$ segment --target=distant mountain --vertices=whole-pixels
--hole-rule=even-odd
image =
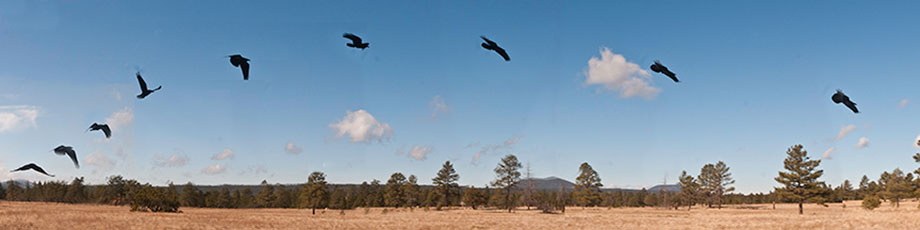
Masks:
[[[681,186],[674,184],[666,184],[664,185],[659,185],[651,186],[653,187],[647,189],[647,191],[652,192],[657,192],[660,190],[664,190],[670,192],[680,192],[681,188]]]
[[[564,179],[559,178],[551,176],[552,177],[540,178],[536,178],[524,179],[515,186],[519,189],[525,189],[529,187],[529,183],[533,183],[533,186],[535,190],[557,191],[561,188],[565,190],[570,191],[574,189],[575,184]]]

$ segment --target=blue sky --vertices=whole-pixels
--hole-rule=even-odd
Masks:
[[[835,148],[822,163],[826,181],[835,184],[899,167],[909,172],[919,166],[909,157],[917,151],[916,87],[920,82],[909,68],[919,61],[916,3],[812,2],[558,2],[463,1],[386,2],[302,1],[279,2],[223,1],[109,2],[1,1],[0,10],[0,166],[4,171],[34,161],[59,177],[48,178],[29,173],[2,173],[0,179],[69,180],[80,175],[97,184],[113,173],[155,184],[192,182],[206,184],[302,183],[310,171],[323,171],[333,183],[358,183],[373,179],[386,180],[393,171],[416,175],[427,184],[446,159],[454,162],[462,184],[483,186],[494,178],[492,170],[502,156],[511,152],[530,165],[535,177],[556,176],[574,181],[580,162],[589,162],[600,174],[605,186],[635,188],[674,181],[682,169],[696,174],[704,164],[725,161],[732,169],[739,192],[769,192],[788,147],[802,143],[814,159]],[[237,53],[252,59],[251,80],[244,81],[224,56]],[[510,63],[479,47],[481,34],[501,44],[511,55]],[[164,88],[143,100],[133,98],[139,91],[133,74],[138,68],[150,85]],[[829,100],[835,89],[843,89],[863,112],[856,115]],[[49,152],[59,144],[72,145],[78,152],[83,168],[75,169],[69,160]],[[108,122],[115,127],[114,138],[104,141],[99,133],[83,133],[92,122]],[[660,60],[682,79],[679,84],[646,69],[655,60]],[[358,34],[371,44],[365,51],[345,47],[344,31]],[[860,137],[869,143],[857,148]]]

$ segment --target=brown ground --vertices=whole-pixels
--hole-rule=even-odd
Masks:
[[[650,208],[586,209],[570,207],[565,214],[541,214],[536,211],[518,210],[511,214],[496,210],[481,210],[457,209],[448,211],[400,210],[389,209],[385,214],[381,208],[348,210],[342,215],[337,210],[317,211],[317,215],[311,216],[308,210],[286,209],[217,209],[183,208],[183,213],[154,213],[130,212],[129,208],[103,205],[79,205],[27,202],[0,202],[0,229],[245,229],[483,229],[746,229],[920,229],[920,211],[917,207],[917,202],[904,202],[898,210],[886,204],[872,212],[859,208],[859,201],[849,201],[845,209],[840,203],[825,207],[806,203],[805,215],[798,215],[795,204],[779,204],[774,211],[769,204],[737,206],[729,206],[720,210],[695,208],[689,212],[683,209],[679,211]]]

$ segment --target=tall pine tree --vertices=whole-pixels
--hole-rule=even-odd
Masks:
[[[784,172],[780,171],[779,176],[774,179],[785,187],[777,188],[775,190],[785,196],[786,198],[798,202],[799,214],[803,214],[803,204],[806,200],[824,195],[828,192],[824,182],[818,180],[823,174],[823,170],[816,170],[822,160],[811,160],[807,155],[807,151],[803,149],[803,145],[795,145],[786,150],[787,157],[784,161],[784,168],[788,171]]]

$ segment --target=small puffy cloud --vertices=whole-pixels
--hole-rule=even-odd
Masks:
[[[427,155],[433,151],[433,148],[430,146],[422,146],[414,145],[409,151],[407,155],[409,155],[407,156],[416,160],[423,160],[427,158]]]
[[[611,52],[607,47],[602,47],[600,51],[601,58],[593,57],[588,61],[588,66],[584,73],[586,77],[585,85],[589,85],[598,84],[611,91],[618,91],[621,98],[628,98],[638,96],[647,99],[651,99],[655,97],[660,93],[661,89],[655,87],[650,85],[651,79],[651,75],[637,64],[627,61],[624,56]]]
[[[909,102],[909,100],[905,98],[906,99],[902,99],[899,104],[899,108],[902,109],[906,107],[906,106]]]
[[[867,147],[868,147],[869,143],[869,139],[864,137],[860,137],[856,146],[856,148],[861,149]]]
[[[430,107],[432,111],[431,116],[432,118],[436,118],[439,114],[443,114],[448,112],[451,108],[451,107],[447,105],[445,101],[440,95],[437,95],[433,97],[433,98],[429,103],[429,107]]]
[[[232,150],[228,148],[221,152],[213,155],[211,158],[213,160],[221,160],[231,158],[231,160],[234,156],[234,154]]]
[[[832,147],[828,149],[823,153],[821,159],[831,159],[831,153],[835,152],[837,150],[833,147]]]
[[[189,159],[186,155],[182,154],[175,153],[168,157],[165,157],[160,154],[155,154],[154,159],[154,165],[161,167],[180,167],[184,166],[188,163]]]
[[[351,142],[362,142],[381,141],[390,137],[393,131],[389,124],[380,122],[373,116],[365,110],[359,110],[355,111],[347,111],[345,116],[340,122],[329,124],[329,127],[337,132],[336,137],[339,138],[346,135],[350,137]]]
[[[218,163],[218,164],[213,165],[209,166],[202,170],[202,173],[210,175],[214,175],[223,173],[226,171],[227,167],[223,164]]]
[[[123,127],[133,125],[133,121],[134,117],[133,109],[130,107],[126,107],[121,110],[114,112],[111,116],[105,119],[107,124],[110,126],[113,131],[118,130]]]
[[[295,143],[291,141],[289,141],[285,146],[285,152],[289,153],[290,154],[299,154],[302,152],[302,148],[299,147],[295,145]]]
[[[856,127],[855,125],[848,125],[843,127],[842,127],[839,132],[835,139],[836,140],[838,141],[842,139],[857,128]]]
[[[16,105],[12,106],[0,106],[0,133],[5,132],[13,131],[36,126],[36,119],[39,112],[37,107],[25,105]]]
[[[98,150],[87,156],[83,159],[84,164],[93,166],[104,171],[110,170],[115,167],[116,162],[102,153],[102,152]]]
[[[475,154],[472,160],[472,164],[476,164],[478,160],[482,155],[495,152],[507,150],[511,149],[521,138],[521,136],[516,136],[506,140],[502,143],[498,144],[492,144],[484,146]]]

